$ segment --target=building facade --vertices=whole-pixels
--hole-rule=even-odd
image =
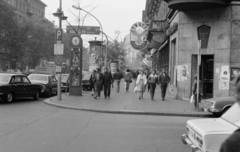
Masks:
[[[45,18],[45,8],[47,5],[40,0],[4,0],[5,4],[8,5],[9,5],[14,8],[14,11],[18,20],[18,23],[21,24],[25,22],[25,21],[29,21],[37,25],[46,27],[46,29],[53,29],[54,25],[54,23]],[[2,46],[0,46],[0,70],[4,70],[11,69],[11,64],[9,60],[9,56],[11,56],[11,50]],[[30,35],[29,39],[31,37]],[[17,64],[18,65],[21,63]]]
[[[234,76],[240,69],[240,62],[239,58],[240,54],[240,47],[239,43],[240,37],[240,2],[232,0],[185,0],[181,1],[175,0],[146,0],[146,7],[143,14],[143,21],[150,24],[148,36],[149,43],[149,49],[153,58],[153,68],[159,70],[163,68],[168,71],[171,78],[170,90],[176,98],[187,99],[191,96],[192,90],[193,77],[197,72],[197,66],[199,65],[199,75],[203,89],[203,94],[204,98],[219,97],[229,96],[232,95],[231,86],[231,81]],[[200,39],[202,43],[198,43]],[[198,57],[198,53],[200,53],[199,59]]]

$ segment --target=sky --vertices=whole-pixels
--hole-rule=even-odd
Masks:
[[[62,0],[62,7],[64,15],[68,17],[68,21],[72,25],[78,25],[79,15],[79,11],[73,8],[72,9],[72,5],[80,5],[80,7],[94,15],[98,19],[102,25],[104,33],[106,33],[110,38],[115,39],[116,37],[116,31],[120,31],[119,40],[123,40],[125,36],[129,33],[131,27],[134,23],[142,21],[142,12],[145,8],[146,0]],[[47,6],[45,12],[45,17],[51,21],[55,21],[55,25],[59,25],[58,19],[51,14],[56,12],[59,7],[60,0],[42,0]],[[89,15],[87,15],[83,23],[83,19],[86,14],[82,11],[80,11],[80,25],[87,26],[99,26],[99,23],[94,18]],[[88,40],[94,40],[97,36],[97,40],[101,40],[102,36],[94,35],[83,35],[84,45],[88,45]],[[63,29],[65,30],[68,23],[65,21],[63,21],[62,24]]]

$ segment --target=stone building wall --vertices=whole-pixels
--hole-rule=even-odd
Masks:
[[[218,70],[221,66],[226,65],[231,67],[235,66],[240,68],[240,59],[239,61],[240,53],[240,5],[231,5],[224,8],[219,8],[199,11],[179,12],[179,26],[178,30],[179,34],[178,39],[178,65],[185,65],[188,67],[188,71],[189,75],[186,76],[186,78],[180,81],[177,81],[178,85],[178,96],[181,98],[189,98],[191,91],[192,77],[192,73],[196,73],[196,68],[192,67],[192,54],[197,54],[198,48],[198,37],[197,28],[204,24],[211,27],[211,29],[207,49],[202,49],[201,52],[203,54],[214,54],[214,69],[213,92],[213,97],[221,97],[230,95],[230,90],[219,90],[219,76],[220,74]]]

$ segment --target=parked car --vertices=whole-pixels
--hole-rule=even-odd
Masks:
[[[219,118],[194,119],[192,120],[187,121],[187,126],[186,124],[187,132],[187,133],[182,135],[182,140],[184,144],[188,144],[192,148],[192,152],[219,152],[220,150],[221,145],[232,133],[240,127],[240,107],[238,103],[235,103],[230,109]]]
[[[204,109],[204,111],[207,111],[211,113],[215,116],[220,116],[226,112],[236,101],[235,97],[223,97],[219,98],[213,98],[205,100]]]
[[[64,91],[69,91],[69,74],[61,74],[61,90]]]
[[[37,84],[41,84],[43,88],[43,92],[42,90],[41,95],[47,95],[49,97],[53,94],[57,94],[57,78],[56,80],[55,76],[46,74],[30,74],[28,77],[32,83]]]
[[[42,90],[42,86],[37,84],[32,84],[29,80],[27,76],[20,74],[14,74],[4,73],[0,73],[0,101],[11,102],[15,99],[17,98],[28,97],[32,97],[36,100],[40,99],[39,98],[39,94],[44,90]]]
[[[87,73],[85,73],[82,80],[82,84],[83,90],[91,90],[92,88],[90,81],[91,73],[89,72]]]

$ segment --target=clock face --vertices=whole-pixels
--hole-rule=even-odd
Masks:
[[[79,45],[80,41],[81,40],[77,37],[73,37],[72,40],[72,44],[76,46]]]

